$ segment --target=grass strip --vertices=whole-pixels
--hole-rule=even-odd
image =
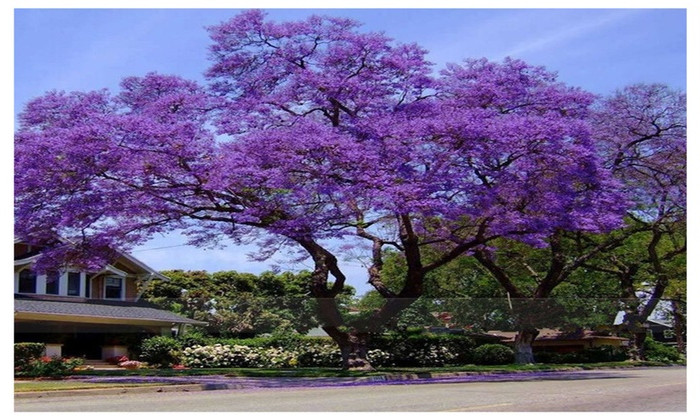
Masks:
[[[149,368],[134,370],[106,370],[82,371],[79,375],[95,377],[155,376],[170,377],[213,375],[223,375],[233,377],[253,377],[257,378],[294,377],[300,378],[365,377],[393,374],[447,373],[454,372],[495,373],[507,373],[549,371],[582,370],[654,366],[665,366],[669,364],[653,362],[614,362],[581,364],[553,364],[507,365],[490,366],[474,365],[439,367],[382,367],[372,371],[349,371],[336,368],[236,368],[205,368],[177,369],[155,369]]]
[[[132,383],[128,384],[122,383],[91,383],[69,380],[23,380],[14,382],[14,392],[56,391],[67,390],[93,389],[108,388],[152,386],[167,385],[164,383]]]

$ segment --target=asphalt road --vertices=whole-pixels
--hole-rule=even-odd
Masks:
[[[51,397],[15,399],[15,411],[90,411],[180,412],[193,411],[264,412],[349,412],[353,411],[428,412],[488,412],[505,411],[528,412],[543,411],[614,412],[686,411],[686,369],[678,367],[597,371],[593,374],[565,375],[543,379],[496,382],[434,383],[427,384],[381,385],[241,389],[231,390],[89,396]]]

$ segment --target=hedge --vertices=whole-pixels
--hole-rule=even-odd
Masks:
[[[41,358],[44,354],[45,350],[45,343],[23,342],[14,344],[14,367],[21,367],[26,366],[33,360]]]
[[[170,351],[182,350],[183,363],[200,367],[223,367],[227,366],[250,367],[340,367],[341,363],[340,352],[333,340],[328,337],[291,336],[263,337],[244,339],[218,339],[195,334],[179,338],[180,348],[170,348]],[[414,366],[435,367],[467,364],[473,362],[474,339],[464,336],[420,334],[422,335],[405,335],[396,334],[372,337],[369,344],[368,357],[374,366]]]

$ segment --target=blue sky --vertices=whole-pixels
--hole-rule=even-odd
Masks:
[[[686,89],[686,11],[681,9],[279,9],[269,10],[270,18],[277,20],[299,19],[313,13],[350,17],[364,23],[363,30],[382,31],[399,41],[417,43],[430,51],[429,58],[439,69],[447,62],[458,62],[465,58],[485,57],[496,60],[512,56],[557,72],[561,81],[600,94],[607,94],[626,85],[641,82],[661,82],[679,89]],[[14,101],[15,115],[29,100],[50,90],[88,90],[105,88],[116,90],[121,78],[153,71],[176,74],[199,81],[208,65],[206,58],[209,41],[204,27],[216,24],[234,15],[234,9],[16,9],[14,13]],[[264,263],[250,262],[245,254],[252,249],[231,247],[221,250],[198,250],[182,245],[186,240],[176,234],[157,239],[134,250],[132,254],[157,270],[178,268],[214,271],[229,269],[258,273],[276,264],[285,269],[297,270],[311,267],[285,262],[284,255]],[[365,271],[360,261],[349,261],[344,264],[351,284],[361,292],[367,291]]]

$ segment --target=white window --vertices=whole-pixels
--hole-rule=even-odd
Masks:
[[[15,289],[16,293],[25,293],[81,297],[84,293],[87,298],[88,287],[87,280],[87,274],[74,269],[70,271],[51,271],[44,274],[37,275],[32,269],[25,268],[15,274]]]
[[[46,274],[45,279],[46,282],[45,291],[46,294],[59,295],[59,290],[61,277],[59,272],[55,271],[51,271]]]
[[[106,277],[105,280],[104,291],[104,295],[105,299],[124,299],[124,279],[120,277]]]
[[[67,272],[67,296],[81,296],[81,285],[82,281],[81,277],[81,273],[77,272]]]

